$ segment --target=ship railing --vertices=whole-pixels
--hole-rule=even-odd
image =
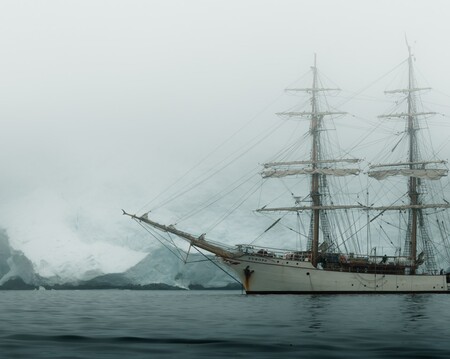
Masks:
[[[244,244],[240,244],[236,246],[237,251],[246,254],[266,257],[292,260],[303,261],[310,261],[311,255],[311,251],[298,251],[290,249],[285,249],[265,247]]]
[[[384,266],[393,265],[406,267],[411,265],[411,260],[407,256],[391,255],[373,255],[349,253],[339,253],[331,252],[329,253],[320,253],[320,258],[326,261],[335,263],[346,264],[377,265]],[[241,253],[258,256],[300,261],[311,261],[311,251],[301,251],[289,249],[285,249],[265,247],[245,244],[239,244],[235,246],[235,250]]]
[[[401,265],[406,266],[411,264],[411,259],[405,256],[393,255],[359,255],[352,253],[347,254],[340,254],[340,261],[347,263],[359,263],[357,262],[370,264],[389,265]]]

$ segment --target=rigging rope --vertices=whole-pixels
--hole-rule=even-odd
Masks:
[[[279,96],[278,96],[260,111],[255,115],[247,122],[210,152],[195,165],[187,171],[180,177],[165,189],[141,207],[138,211],[139,212],[143,210],[143,208],[147,207],[156,200],[166,193],[183,179],[197,168],[226,144],[232,140],[235,136],[247,127],[253,122],[262,114],[270,108],[284,96],[284,92],[281,92]]]
[[[235,211],[253,194],[259,189],[260,184],[258,183],[257,183],[247,191],[242,200],[238,201],[233,208],[224,215],[209,228],[207,232],[209,232],[222,222],[228,217]]]
[[[242,283],[232,275],[225,270],[202,252],[196,247],[192,246],[196,251],[206,258],[206,260],[200,261],[196,261],[188,262],[181,257],[180,249],[176,245],[172,238],[170,242],[160,234],[156,235],[154,231],[150,231],[150,228],[146,226],[142,223],[136,219],[133,220],[137,223],[153,237],[167,249],[178,259],[186,264],[209,261],[210,262],[226,274],[235,281],[240,284]],[[178,253],[177,253],[164,243],[167,241],[176,249]],[[159,239],[158,236],[164,239],[162,240]],[[168,234],[170,238],[170,233],[168,233]],[[189,253],[186,254],[189,255]]]
[[[178,219],[177,224],[195,215],[211,206],[223,198],[236,190],[242,186],[250,180],[254,175],[254,169],[253,169],[242,176],[232,183],[227,187],[211,198],[209,203],[205,202],[203,205],[198,208],[194,208],[194,209]],[[224,191],[236,183],[238,184],[226,192]],[[238,181],[242,180],[242,182]]]
[[[153,210],[161,207],[169,203],[183,195],[191,191],[199,186],[219,173],[229,166],[234,162],[252,149],[263,141],[284,124],[282,122],[274,126],[270,127],[268,133],[263,136],[260,140],[253,144],[250,143],[249,147],[243,152],[234,157],[223,165],[221,168],[216,169],[219,165],[227,160],[231,156],[236,154],[239,150],[233,153],[221,162],[218,163],[218,165],[210,169],[205,175],[207,175],[205,178],[195,183],[195,179],[185,186],[186,188],[177,192],[170,197],[164,202],[153,208]],[[258,136],[253,139],[254,140],[260,136]]]
[[[182,256],[176,253],[164,243],[166,240],[162,235],[158,233],[158,237],[159,236],[165,239],[164,240],[160,240],[148,227],[143,225],[141,222],[136,219],[133,220],[140,225],[146,231],[153,237],[161,244],[180,260],[183,261],[183,260]],[[175,247],[177,249],[178,253],[179,251],[178,247],[175,246]]]
[[[242,283],[232,275],[228,272],[225,270],[210,258],[207,256],[197,248],[194,245],[193,248],[197,250],[197,252],[201,254],[202,255],[214,265],[230,277],[238,283],[242,285]]]

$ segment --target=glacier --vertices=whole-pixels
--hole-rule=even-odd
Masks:
[[[129,250],[105,243],[94,243],[88,246],[91,254],[85,257],[70,258],[63,256],[55,267],[55,262],[49,263],[42,259],[39,263],[33,263],[22,251],[16,250],[11,247],[7,233],[4,229],[0,229],[0,288],[9,281],[19,278],[28,285],[41,286],[50,286],[66,284],[79,285],[86,281],[103,277],[99,283],[104,283],[109,280],[108,284],[122,286],[128,285],[143,286],[151,284],[160,284],[187,289],[192,286],[207,288],[225,287],[235,281],[214,262],[214,258],[207,259],[199,253],[190,254],[186,263],[177,258],[165,247],[156,248],[149,253],[139,253],[138,261],[132,256],[132,261],[123,261],[124,257],[129,256]],[[82,271],[76,266],[83,265]],[[111,273],[116,276],[103,276]]]
[[[197,253],[190,253],[189,261],[198,263],[183,263],[168,250],[155,241],[135,223],[122,217],[118,206],[129,198],[138,198],[131,190],[120,188],[115,190],[121,195],[111,196],[111,186],[93,188],[80,181],[79,188],[67,186],[62,190],[45,186],[40,186],[21,195],[11,194],[11,200],[2,204],[0,214],[1,221],[0,226],[4,228],[0,233],[0,286],[15,277],[22,278],[24,282],[38,285],[44,282],[48,284],[79,283],[104,275],[113,274],[120,274],[123,281],[136,285],[159,283],[185,288],[195,284],[205,287],[221,287],[234,282],[228,275],[209,261],[198,262],[206,259]]]
[[[198,253],[193,253],[189,254],[186,264],[163,247],[153,251],[137,264],[123,274],[134,284],[138,284],[143,285],[153,283],[162,283],[183,288],[187,288],[193,285],[198,285],[206,288],[223,287],[235,282],[231,276],[215,261],[214,257],[208,256],[208,259]]]
[[[32,284],[37,283],[39,279],[34,270],[32,262],[21,252],[11,248],[9,242],[5,229],[0,229],[0,286],[12,279],[17,278],[21,278],[26,283]]]

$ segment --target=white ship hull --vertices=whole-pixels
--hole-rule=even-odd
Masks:
[[[247,294],[272,294],[343,293],[449,293],[445,275],[407,275],[364,273],[331,271],[314,268],[309,262],[296,261],[250,255],[244,255],[232,260],[223,260],[224,264],[237,274],[244,287]]]

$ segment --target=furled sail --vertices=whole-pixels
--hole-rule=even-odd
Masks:
[[[313,161],[308,160],[300,161],[275,162],[269,162],[262,165],[266,168],[277,166],[281,166],[300,165],[304,164],[309,165],[313,164],[334,163],[338,163],[342,162],[351,163],[356,163],[361,162],[361,159],[354,159],[351,158],[347,159],[328,159]]]
[[[368,175],[378,180],[381,180],[391,176],[401,175],[402,176],[413,177],[417,178],[433,180],[437,180],[447,175],[448,170],[444,169],[416,169],[403,168],[399,169],[395,169],[381,170],[369,171]]]
[[[256,210],[256,212],[298,212],[308,210],[314,210],[318,209],[323,210],[346,210],[355,209],[377,211],[401,211],[409,209],[435,209],[439,208],[442,209],[446,209],[450,208],[450,203],[423,204],[417,204],[413,205],[409,204],[403,205],[377,206],[367,206],[357,203],[359,204],[347,205],[334,205],[306,206],[284,207],[280,207],[272,208],[264,207]]]
[[[261,173],[263,178],[267,178],[271,177],[273,178],[277,178],[295,175],[304,175],[302,174],[311,175],[315,174],[326,175],[343,176],[352,175],[356,175],[360,173],[359,169],[344,169],[322,168],[314,168],[286,169],[279,169],[267,168]]]
[[[329,115],[344,115],[347,113],[345,112],[340,112],[342,111],[334,112],[328,112],[330,111],[323,112],[317,111],[313,112],[303,111],[300,112],[296,111],[292,111],[290,112],[283,112],[275,113],[279,116],[290,117],[299,117],[312,116],[323,117]]]

